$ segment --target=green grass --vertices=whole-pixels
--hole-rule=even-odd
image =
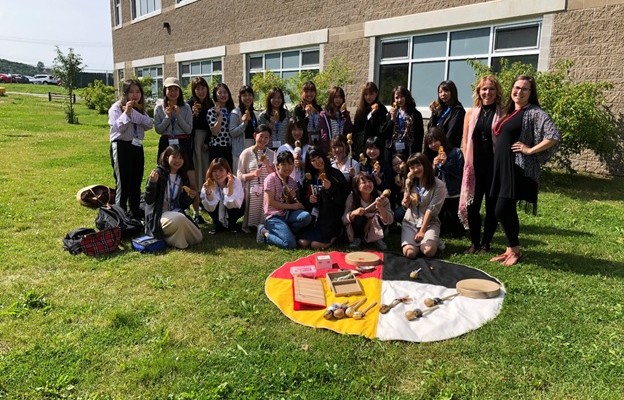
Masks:
[[[56,85],[31,84],[11,83],[0,83],[0,87],[4,87],[7,92],[21,93],[42,94],[48,94],[48,92],[56,93],[60,94],[64,93],[64,88],[60,86]]]
[[[264,295],[264,281],[271,272],[285,262],[310,254],[304,250],[288,251],[256,244],[253,236],[229,233],[216,237],[206,235],[203,243],[186,251],[170,250],[161,255],[143,255],[127,249],[108,257],[72,256],[62,250],[61,240],[65,233],[80,226],[93,226],[96,211],[80,206],[75,199],[76,190],[91,183],[113,184],[109,159],[107,119],[77,104],[80,125],[65,125],[61,103],[31,96],[0,96],[0,140],[2,147],[0,179],[0,399],[80,398],[85,399],[167,398],[184,399],[621,399],[624,392],[624,179],[545,173],[538,217],[521,214],[521,240],[526,259],[519,267],[505,268],[488,262],[488,255],[463,256],[467,241],[449,240],[443,257],[482,269],[503,281],[508,291],[501,315],[481,328],[455,339],[433,343],[382,342],[304,327],[288,321]],[[156,157],[157,135],[151,130],[146,141],[146,172]],[[497,232],[495,250],[504,249],[502,234]],[[391,248],[399,249],[396,235],[387,241]]]

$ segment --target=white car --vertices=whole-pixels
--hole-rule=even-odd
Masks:
[[[51,75],[43,74],[38,74],[33,77],[32,82],[33,83],[38,84],[42,84],[46,85],[47,84],[56,85],[58,84],[58,80],[52,76]]]

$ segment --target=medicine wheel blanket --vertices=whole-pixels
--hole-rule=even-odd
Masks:
[[[357,276],[364,293],[345,297],[335,297],[326,280],[325,273],[345,269],[356,269],[344,261],[347,253],[330,252],[333,269],[316,272],[315,278],[322,282],[327,307],[304,306],[293,300],[293,283],[290,267],[315,265],[316,256],[328,253],[318,253],[286,263],[273,272],[265,281],[265,294],[288,318],[300,324],[316,328],[324,328],[343,334],[361,335],[371,339],[428,342],[449,339],[478,328],[497,316],[501,309],[506,292],[500,281],[482,271],[467,266],[434,259],[419,259],[411,260],[394,253],[373,253],[380,257],[381,262],[374,270]],[[465,279],[482,279],[500,284],[500,292],[496,297],[485,299],[475,299],[460,295],[444,301],[434,310],[414,320],[408,320],[404,313],[418,309],[422,311],[431,309],[424,304],[425,299],[444,298],[456,293],[456,283]],[[327,308],[333,304],[352,303],[365,298],[366,302],[359,310],[363,310],[373,303],[378,303],[361,318],[326,319],[324,315]],[[381,304],[391,304],[395,299],[410,297],[411,303],[400,303],[385,314],[379,313]],[[410,273],[420,269],[416,279],[410,278]]]

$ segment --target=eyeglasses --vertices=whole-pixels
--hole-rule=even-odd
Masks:
[[[528,88],[527,88],[515,86],[514,85],[513,90],[518,91],[522,91],[524,93],[528,92],[532,89]]]

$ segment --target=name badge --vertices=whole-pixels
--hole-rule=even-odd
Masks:
[[[134,138],[132,141],[132,145],[140,147],[142,146],[142,140],[140,139]]]
[[[173,138],[174,139],[169,139],[169,141],[168,142],[170,146],[175,145],[179,145],[179,139]]]
[[[403,142],[396,142],[395,145],[395,149],[398,151],[403,151],[405,148],[405,143]]]
[[[255,185],[253,190],[254,194],[258,196],[262,194],[263,190],[263,186],[259,185]]]
[[[272,141],[272,147],[275,148],[279,148],[281,145],[281,141],[277,140],[273,140],[275,141]]]
[[[312,134],[314,135],[310,135],[311,143],[317,145],[320,139],[320,135],[318,134]]]
[[[318,207],[314,207],[311,212],[311,215],[314,217],[318,218],[319,214],[319,209]]]

